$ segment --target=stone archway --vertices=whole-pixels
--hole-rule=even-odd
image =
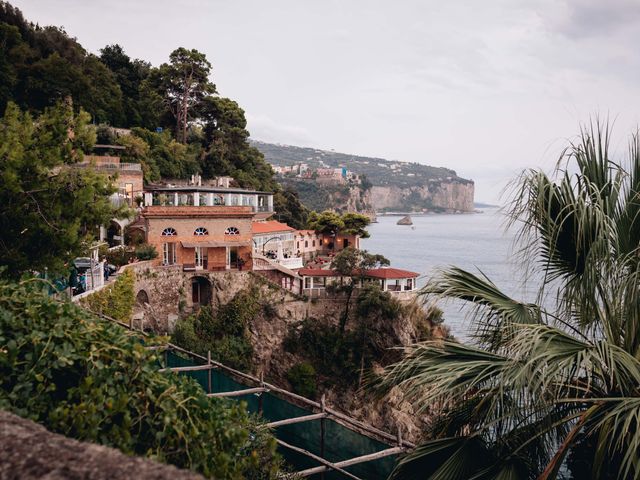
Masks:
[[[201,306],[210,305],[212,298],[212,286],[210,281],[208,278],[201,276],[195,276],[191,278],[191,300],[194,308],[198,308]]]
[[[136,301],[135,303],[136,307],[143,307],[145,304],[149,304],[149,297],[146,291],[144,290],[139,290],[136,296]]]

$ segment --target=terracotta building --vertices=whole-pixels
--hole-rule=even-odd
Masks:
[[[272,213],[272,194],[239,189],[195,186],[163,186],[157,187],[149,186],[145,192],[142,214],[146,239],[147,243],[154,245],[159,253],[159,257],[156,262],[161,265],[182,265],[184,270],[214,270],[252,269],[253,234],[252,225],[253,220]]]

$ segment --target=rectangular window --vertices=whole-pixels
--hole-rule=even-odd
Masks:
[[[316,242],[317,241],[313,240],[312,245],[314,248],[316,246]]]
[[[308,289],[311,288],[311,277],[304,277],[304,280],[305,284],[304,288]]]
[[[305,240],[305,248],[308,248],[308,242],[309,241]]]
[[[204,263],[203,258],[203,248],[201,247],[195,247],[195,266],[198,267],[203,267]]]
[[[168,242],[163,244],[163,265],[172,265],[176,263],[176,244],[172,242]]]

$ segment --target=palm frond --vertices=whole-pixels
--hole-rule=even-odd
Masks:
[[[479,345],[485,346],[491,351],[496,351],[511,332],[510,324],[541,323],[542,315],[540,308],[536,305],[515,300],[506,295],[484,275],[481,277],[458,267],[451,267],[437,272],[421,291],[422,295],[430,295],[469,302],[474,308],[474,336]]]

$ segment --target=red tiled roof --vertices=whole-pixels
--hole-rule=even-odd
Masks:
[[[388,267],[384,268],[373,269],[366,272],[366,276],[369,277],[386,279],[405,278],[415,278],[419,276],[419,273],[414,272],[395,268]]]
[[[370,270],[365,273],[365,277],[385,279],[410,278],[415,278],[419,276],[418,273],[395,268],[379,268]],[[304,268],[297,271],[300,276],[341,276],[336,272],[329,269],[322,269]]]
[[[295,229],[283,223],[276,221],[267,221],[263,222],[252,222],[252,233],[255,234],[269,233],[289,231],[294,231]]]

